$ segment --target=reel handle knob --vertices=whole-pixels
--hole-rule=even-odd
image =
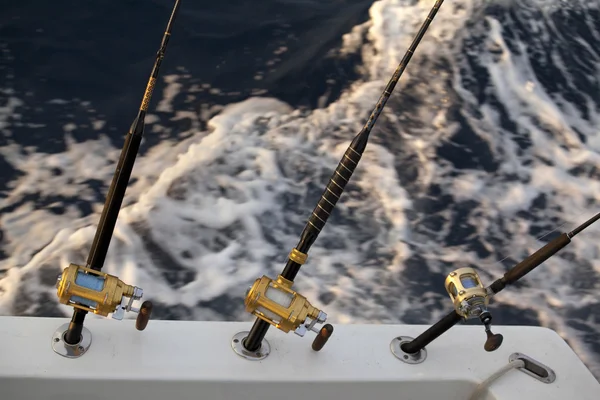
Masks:
[[[503,336],[500,334],[493,334],[490,330],[486,330],[487,339],[484,345],[484,347],[485,351],[490,352],[497,350],[501,345],[503,341]]]
[[[491,325],[492,317],[490,312],[486,310],[479,315],[481,322],[484,324],[487,337],[487,339],[484,345],[484,351],[491,352],[497,350],[501,345],[503,341],[503,336],[500,334],[494,334],[491,330]]]
[[[312,344],[312,349],[315,351],[320,351],[328,341],[332,334],[334,329],[331,324],[325,324],[320,330],[317,335]]]
[[[137,317],[135,326],[137,330],[142,331],[147,327],[150,318],[153,306],[152,302],[147,300],[143,302],[141,306]]]

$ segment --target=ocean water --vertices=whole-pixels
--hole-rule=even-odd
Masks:
[[[359,167],[296,279],[296,288],[330,316],[331,323],[432,323],[452,309],[442,284],[450,270],[471,265],[488,284],[562,231],[568,231],[600,211],[600,0],[455,0],[443,4],[379,120]],[[146,297],[154,301],[156,319],[253,320],[243,309],[244,291],[259,275],[277,276],[332,172],[353,136],[359,131],[434,1],[275,0],[260,2],[183,2],[147,121],[146,135],[103,270],[144,289]],[[59,272],[71,262],[84,264],[126,130],[135,114],[173,2],[163,0],[56,4],[30,0],[0,7],[0,315],[70,316],[73,309],[57,304],[54,285]],[[495,325],[542,325],[556,330],[600,378],[600,224],[583,231],[572,243],[517,284],[496,296],[491,307]]]

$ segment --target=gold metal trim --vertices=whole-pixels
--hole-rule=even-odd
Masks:
[[[135,287],[126,284],[115,276],[74,264],[70,264],[69,267],[65,268],[57,284],[57,295],[61,304],[64,304],[96,314],[107,317],[109,313],[113,313],[121,303],[123,296],[130,297],[134,296]],[[102,278],[104,282],[102,289],[98,291],[76,284],[77,275],[81,272]],[[72,296],[78,296],[94,302],[98,305],[95,308],[71,301]]]
[[[305,263],[307,259],[307,254],[302,252],[301,252],[295,248],[293,248],[289,255],[289,259],[301,265]]]

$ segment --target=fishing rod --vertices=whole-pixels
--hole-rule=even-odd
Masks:
[[[600,212],[568,233],[563,233],[517,264],[485,289],[476,271],[472,268],[460,268],[450,273],[445,282],[445,287],[452,300],[455,309],[413,340],[401,340],[397,338],[392,341],[392,351],[400,359],[409,363],[418,363],[423,361],[426,355],[425,347],[460,321],[464,319],[479,318],[484,325],[487,338],[483,348],[489,352],[494,351],[499,348],[503,340],[502,334],[491,333],[491,314],[487,309],[490,298],[501,291],[507,286],[513,284],[557,253],[571,242],[572,238],[600,219]]]
[[[302,296],[291,289],[294,279],[307,258],[308,251],[319,235],[357,166],[366,147],[370,133],[390,96],[416,49],[444,0],[437,0],[419,30],[380,97],[367,122],[351,143],[331,177],[322,195],[304,227],[297,245],[289,254],[284,270],[275,281],[265,276],[257,280],[248,292],[245,300],[246,310],[256,316],[257,318],[248,335],[240,338],[236,336],[233,341],[234,350],[245,357],[252,353],[257,353],[257,359],[265,355],[260,346],[271,324],[287,333],[293,329],[302,337],[307,330],[314,330],[315,324],[325,322],[327,315],[314,307]],[[329,323],[321,328],[313,345],[314,350],[319,351],[333,332],[333,328]],[[279,294],[271,296],[267,292],[271,291]]]
[[[108,193],[85,267],[73,264],[66,268],[57,280],[58,296],[61,303],[73,306],[75,310],[72,319],[64,336],[65,345],[76,345],[82,340],[83,324],[86,314],[90,312],[105,316],[112,312],[115,319],[122,319],[125,311],[139,312],[136,324],[137,330],[143,330],[147,325],[153,304],[146,300],[138,310],[131,306],[133,301],[141,299],[143,292],[141,288],[127,285],[116,277],[101,272],[109,247],[118,216],[144,132],[145,118],[163,59],[165,54],[173,26],[181,1],[176,0],[159,48],[138,112],[126,136],[125,141]],[[62,338],[55,338],[55,342],[60,342]]]

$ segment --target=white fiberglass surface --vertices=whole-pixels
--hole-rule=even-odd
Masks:
[[[428,346],[426,359],[422,364],[409,365],[393,357],[389,342],[398,335],[415,337],[427,326],[389,325],[339,325],[323,350],[317,353],[310,349],[311,335],[303,338],[273,330],[266,337],[271,347],[271,354],[262,361],[250,361],[235,354],[230,345],[234,334],[250,328],[252,323],[152,321],[144,332],[135,331],[131,321],[120,322],[90,317],[86,325],[92,333],[92,344],[87,353],[77,359],[68,359],[55,354],[51,348],[52,333],[67,319],[2,317],[0,321],[0,383],[4,400],[48,398],[62,399],[85,394],[86,399],[124,398],[131,399],[206,399],[225,400],[246,399],[294,399],[315,398],[348,400],[369,399],[468,399],[477,385],[507,363],[511,353],[520,352],[536,359],[552,368],[558,377],[554,383],[544,384],[519,371],[512,370],[489,387],[488,399],[518,399],[525,392],[528,399],[564,399],[566,395],[577,394],[577,399],[596,400],[600,385],[564,341],[554,331],[533,327],[495,327],[505,338],[502,347],[491,354],[483,350],[485,335],[480,326],[460,326],[453,328]]]

